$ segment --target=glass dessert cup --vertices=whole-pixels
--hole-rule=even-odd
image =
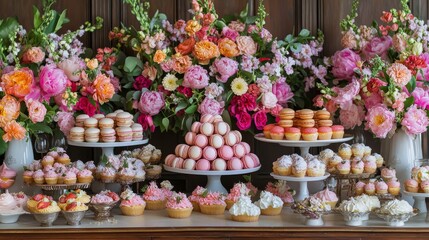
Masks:
[[[68,225],[70,225],[75,226],[80,225],[81,221],[84,217],[87,210],[83,210],[85,211],[62,211],[62,213],[66,220]]]
[[[52,226],[54,221],[58,218],[59,214],[59,212],[55,212],[51,213],[33,213],[34,218],[44,227],[48,227]]]
[[[110,203],[96,204],[91,203],[89,204],[89,208],[93,213],[94,211],[94,216],[95,220],[100,221],[108,220],[109,217],[111,217],[111,210],[118,202],[119,201],[115,201]]]
[[[404,226],[405,222],[409,220],[411,217],[415,216],[420,212],[418,209],[414,209],[413,212],[404,214],[401,214],[395,215],[383,213],[382,213],[379,209],[375,211],[375,214],[379,217],[385,220],[388,226],[398,227],[403,226]]]

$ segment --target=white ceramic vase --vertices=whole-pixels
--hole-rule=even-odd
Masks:
[[[395,134],[389,139],[383,139],[381,143],[381,154],[385,160],[385,165],[395,169],[397,177],[401,184],[403,186],[404,182],[411,177],[411,170],[414,166],[414,162],[422,157],[421,136],[411,136],[406,134],[404,130],[400,129],[395,132]],[[413,203],[413,199],[403,194],[403,198],[411,204]],[[403,190],[404,188],[400,188]]]
[[[7,150],[5,154],[5,162],[7,166],[13,169],[17,172],[15,183],[9,188],[9,192],[17,192],[22,191],[29,195],[34,194],[30,187],[23,183],[23,178],[24,166],[30,164],[34,159],[33,149],[31,140],[28,136],[22,140],[13,140],[9,142]]]

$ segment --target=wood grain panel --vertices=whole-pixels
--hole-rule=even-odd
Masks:
[[[151,8],[150,6],[149,17],[152,17],[153,15],[157,10],[162,13],[166,14],[169,20],[174,22],[177,17],[176,8],[176,0],[151,0],[149,1]],[[132,15],[129,7],[128,4],[123,4],[121,9],[120,10],[122,13],[122,17],[121,21],[124,25],[129,26],[134,26],[138,30],[140,25],[134,15]]]
[[[275,37],[284,38],[288,34],[295,32],[299,32],[299,27],[296,22],[296,18],[299,14],[296,10],[296,5],[295,5],[297,1],[293,0],[268,0],[263,2],[264,3],[268,16],[266,20],[266,27]],[[258,3],[255,3],[255,11],[257,11]]]

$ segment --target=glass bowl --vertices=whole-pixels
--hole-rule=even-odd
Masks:
[[[28,212],[22,211],[18,211],[20,212],[6,213],[8,214],[1,213],[0,216],[0,223],[8,224],[9,223],[14,223],[18,221],[19,217],[23,214],[28,214]]]
[[[337,211],[340,212],[342,214],[346,225],[349,226],[361,226],[364,220],[367,220],[369,215],[369,212],[355,212],[341,211]]]
[[[419,209],[414,209],[413,212],[404,214],[395,215],[383,213],[378,209],[375,212],[376,215],[381,218],[385,220],[388,226],[392,226],[396,227],[403,226],[405,222],[409,220],[411,217],[415,216],[420,212]]]
[[[37,222],[38,222],[42,225],[40,226],[47,227],[52,226],[53,222],[58,218],[59,212],[55,212],[51,213],[33,213],[33,215]]]
[[[108,220],[109,217],[111,217],[111,210],[118,202],[119,201],[114,201],[114,202],[103,204],[95,204],[91,203],[89,204],[89,208],[94,214],[95,220],[100,221]]]
[[[81,224],[80,223],[84,216],[87,211],[88,210],[83,210],[85,211],[62,211],[62,213],[66,220],[68,225],[76,226]]]

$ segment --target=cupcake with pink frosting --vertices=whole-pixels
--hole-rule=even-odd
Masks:
[[[77,173],[77,181],[80,183],[91,183],[93,179],[92,171],[91,171],[87,169],[83,169]]]
[[[369,195],[374,195],[375,193],[375,184],[371,182],[369,183],[367,183],[364,188],[366,194]]]
[[[32,176],[35,183],[38,184],[43,184],[45,181],[44,176],[44,172],[40,169],[34,172]]]
[[[417,193],[419,189],[419,184],[416,180],[412,179],[408,179],[407,181],[406,179],[405,185],[406,191],[414,193]]]
[[[364,182],[360,181],[358,181],[355,185],[355,195],[358,196],[364,193],[364,189],[366,184]]]
[[[67,184],[76,184],[77,180],[77,176],[75,172],[71,171],[67,171],[64,175],[63,177],[64,179],[64,183]]]
[[[33,175],[34,171],[30,170],[28,170],[28,169],[24,171],[23,176],[24,183],[28,184],[32,184],[33,182]]]
[[[284,203],[284,205],[289,206],[293,204],[294,202],[293,196],[294,194],[294,190],[293,190],[287,185],[286,181],[279,180],[274,184],[271,182],[268,183],[265,190],[266,191],[270,192],[275,195],[281,198],[281,199]]]
[[[388,192],[388,185],[383,181],[379,181],[375,183],[375,187],[377,195],[378,194],[387,194]]]
[[[319,199],[323,202],[330,205],[332,209],[335,208],[336,205],[339,199],[338,198],[335,192],[331,191],[327,188],[326,189],[319,192],[313,195],[315,196],[312,196]]]
[[[92,197],[90,203],[93,204],[112,204],[116,203],[120,199],[118,195],[115,193],[109,190],[104,190],[97,194]]]
[[[173,191],[171,190],[175,187],[171,184],[171,182],[167,180],[165,180],[160,183],[161,189],[164,193],[164,194],[166,197],[167,198],[171,197],[173,195]]]
[[[390,179],[395,178],[396,178],[396,170],[391,168],[383,168],[381,171],[381,177],[382,177],[384,181],[388,182]]]
[[[157,185],[155,181],[152,181],[147,188],[144,194],[143,193],[143,198],[146,202],[146,208],[150,210],[157,210],[164,209],[165,207],[166,201],[166,197],[162,189],[160,189]]]
[[[217,192],[211,192],[204,198],[200,198],[199,203],[200,209],[203,214],[214,215],[223,215],[226,207],[226,204],[224,200],[225,198],[223,195]]]
[[[189,200],[184,193],[180,193],[173,192],[171,196],[169,197],[168,198],[166,205],[167,212],[169,217],[174,218],[186,218],[190,216],[192,212],[193,206],[191,202]]]
[[[227,196],[225,200],[226,204],[227,204],[226,209],[229,210],[232,206],[239,198],[239,197],[243,195],[245,196],[249,196],[250,190],[251,189],[247,188],[246,184],[239,182],[241,183],[238,183],[234,184],[233,188],[230,189],[230,193]]]
[[[209,191],[205,188],[200,186],[197,186],[193,191],[191,195],[188,198],[192,204],[193,206],[193,210],[199,212],[200,210],[199,206],[199,202],[200,198],[203,198],[207,196],[208,192]]]
[[[427,181],[422,181],[420,184],[420,188],[422,189],[424,193],[429,193],[429,180],[425,180]]]
[[[48,184],[52,185],[57,184],[58,178],[58,174],[53,170],[45,172],[44,177],[45,180],[47,184]]]
[[[142,197],[136,194],[130,189],[129,188],[127,189],[121,193],[120,197],[121,199],[120,208],[123,215],[132,216],[143,215],[146,204]]]
[[[15,181],[16,174],[17,174],[15,170],[11,168],[7,167],[6,163],[4,161],[3,163],[0,167],[0,188],[5,189],[6,189],[13,185]]]
[[[394,178],[390,179],[387,183],[388,187],[388,192],[393,195],[395,195],[395,196],[399,194],[400,190],[400,182],[396,179],[398,178]]]

